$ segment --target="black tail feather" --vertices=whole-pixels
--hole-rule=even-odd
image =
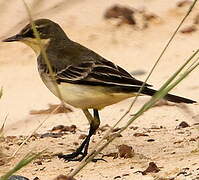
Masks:
[[[168,94],[163,98],[165,99],[172,102],[179,103],[196,103],[196,101],[182,97],[170,94]],[[157,91],[149,88],[144,88],[142,92],[142,94],[149,95],[149,96],[153,96]]]
[[[196,101],[186,98],[170,94],[168,94],[163,98],[166,100],[177,103],[188,103],[192,104],[193,103],[197,103]],[[120,92],[125,93],[123,92],[129,93],[133,93],[134,91],[134,93],[139,91],[140,87],[136,86],[112,86],[112,91],[115,92]],[[142,94],[152,96],[157,92],[156,90],[146,87],[145,86],[141,93]]]

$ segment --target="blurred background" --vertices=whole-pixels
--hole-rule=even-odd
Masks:
[[[48,18],[58,23],[72,40],[76,41],[91,49],[124,68],[134,75],[138,79],[144,80],[164,46],[172,34],[189,7],[192,1],[187,0],[183,1],[175,0],[170,3],[163,0],[123,0],[119,1],[113,0],[102,0],[98,1],[86,0],[61,0],[53,1],[41,0],[27,1],[31,11],[32,15],[34,19],[43,18]],[[0,42],[0,86],[2,86],[4,91],[3,96],[0,102],[0,119],[4,119],[8,113],[7,127],[9,132],[27,133],[29,128],[17,128],[16,123],[22,122],[23,127],[30,127],[27,123],[40,121],[41,117],[29,115],[31,110],[47,108],[49,103],[59,103],[56,97],[54,97],[41,81],[37,71],[35,54],[30,48],[20,43],[4,43]],[[157,88],[177,69],[192,52],[198,48],[198,30],[199,24],[198,4],[188,19],[184,24],[156,69],[150,78],[149,82]],[[1,40],[17,33],[28,23],[28,17],[22,1],[0,0],[0,23],[1,21],[0,36]],[[175,89],[175,93],[183,95],[194,99],[198,99],[198,83],[195,81],[198,77],[198,72],[195,72]],[[103,111],[105,117],[109,117],[109,107]],[[116,113],[120,109],[120,105],[114,105]],[[122,104],[125,108],[127,105]],[[76,109],[75,112],[80,112]],[[29,121],[33,119],[36,121]]]
[[[162,0],[61,0],[52,1],[45,0],[27,0],[33,19],[44,18],[51,19],[60,25],[71,39],[93,50],[99,54],[124,68],[138,79],[144,80],[171,36],[186,13],[193,1],[189,0],[174,0],[170,1]],[[190,105],[183,105],[160,103],[151,109],[134,122],[131,127],[105,149],[103,154],[108,163],[103,162],[91,163],[78,175],[77,180],[93,180],[94,175],[96,180],[108,179],[143,180],[183,180],[188,178],[197,180],[198,176],[198,155],[199,141],[198,132],[199,112],[198,104]],[[24,44],[16,42],[10,43],[0,42],[0,87],[3,87],[3,95],[0,100],[0,128],[6,118],[5,127],[3,131],[4,138],[0,145],[3,157],[10,157],[23,141],[25,137],[39,125],[60,102],[45,86],[41,80],[37,71],[36,56],[32,50]],[[31,138],[14,158],[9,161],[0,159],[0,176],[17,163],[25,154],[31,150],[38,152],[48,148],[46,157],[27,166],[19,173],[30,178],[52,179],[60,174],[66,174],[76,167],[76,162],[65,162],[58,159],[54,154],[62,152],[72,152],[85,136],[88,130],[88,122],[80,110],[67,106],[66,110],[61,108],[55,115],[51,115],[48,119]],[[199,4],[197,3],[187,20],[182,26],[147,83],[153,84],[155,89],[159,88],[185,61],[199,46]],[[29,22],[23,1],[0,0],[0,40],[16,34]],[[91,148],[102,137],[105,130],[116,122],[128,108],[133,99],[128,99],[117,104],[107,107],[100,112],[101,118],[101,127],[93,138]],[[172,93],[199,101],[199,72],[197,68],[193,73],[175,88]],[[118,147],[121,143],[129,146],[133,154],[132,159],[126,159],[119,157],[113,158],[110,153],[118,153]],[[51,137],[54,127],[65,127],[63,125],[77,127],[74,132],[70,130],[58,136]],[[146,169],[151,161],[155,161],[159,169],[155,174],[143,175],[140,170]],[[140,97],[126,119],[130,118],[150,97]],[[113,168],[118,170],[113,172]]]

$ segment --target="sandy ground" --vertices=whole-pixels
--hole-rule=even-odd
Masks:
[[[142,28],[144,22],[138,17],[137,26],[126,25],[116,26],[117,21],[105,20],[103,17],[105,10],[119,1],[113,0],[103,0],[99,1],[85,0],[49,1],[45,0],[39,1],[29,1],[32,6],[32,11],[35,18],[48,18],[54,20],[62,26],[70,38],[92,49],[108,59],[118,64],[130,72],[138,70],[147,73],[135,77],[144,80],[167,41],[188,8],[189,3],[182,7],[176,7],[176,0],[171,3],[161,0],[153,0],[149,1],[141,0],[121,0],[119,4],[139,9],[144,9],[148,12],[156,14],[159,18],[154,21],[149,21],[147,29]],[[168,104],[154,107],[133,123],[134,128],[130,128],[106,148],[100,156],[109,154],[113,152],[118,152],[118,146],[122,144],[132,146],[134,153],[132,158],[122,158],[104,157],[107,162],[90,163],[86,168],[77,175],[76,180],[102,180],[106,179],[139,180],[167,179],[188,180],[199,179],[199,137],[198,133],[199,113],[198,104],[190,105],[184,105]],[[49,103],[54,104],[60,103],[43,84],[38,75],[34,52],[28,47],[19,43],[0,43],[0,86],[3,86],[4,93],[0,103],[0,125],[7,115],[6,127],[4,131],[5,139],[0,145],[4,153],[9,157],[17,148],[25,137],[19,135],[28,135],[47,115],[31,115],[29,111],[47,109]],[[0,165],[0,176],[4,173],[30,150],[38,151],[47,148],[47,158],[41,158],[41,163],[35,161],[17,173],[32,179],[38,177],[42,180],[55,178],[58,174],[67,174],[80,163],[74,162],[65,162],[52,155],[61,152],[69,152],[75,149],[80,140],[79,135],[87,133],[88,123],[80,110],[71,107],[73,112],[51,115],[47,122],[36,132],[42,134],[48,132],[53,127],[61,124],[70,126],[74,123],[77,127],[76,133],[67,133],[57,138],[48,137],[42,138],[32,138],[13,159]],[[191,33],[178,33],[167,52],[148,82],[158,88],[198,47],[198,31],[199,25],[193,25],[196,31]],[[27,15],[24,9],[22,1],[0,0],[1,25],[0,32],[2,39],[18,32],[27,22]],[[198,79],[199,73],[198,68],[176,88],[171,92],[199,101],[199,88]],[[100,126],[113,125],[128,107],[133,99],[129,99],[106,108],[100,112],[102,121]],[[158,173],[151,173],[144,175],[137,171],[144,171],[148,166],[149,162],[155,162],[160,170]],[[182,29],[192,26],[198,11],[199,5],[197,5],[193,12],[183,26]],[[147,101],[149,97],[141,97],[137,102],[131,113],[132,114]],[[90,149],[101,138],[104,132],[99,130],[93,139]],[[182,121],[186,121],[190,126],[186,128],[176,128]],[[136,136],[135,133],[144,133],[140,136]]]

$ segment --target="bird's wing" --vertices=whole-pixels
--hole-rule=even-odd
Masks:
[[[57,72],[56,77],[58,83],[65,82],[82,84],[93,85],[114,86],[141,86],[143,82],[135,79],[130,74],[120,67],[109,61],[105,60],[95,62],[93,61],[85,61],[81,63],[78,65],[72,65],[68,66],[60,71]],[[148,84],[144,85],[147,86],[151,86]]]

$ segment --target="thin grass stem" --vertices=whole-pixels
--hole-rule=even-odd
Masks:
[[[112,136],[111,137],[108,141],[98,148],[97,148],[90,153],[88,155],[82,162],[79,167],[74,170],[70,175],[70,176],[74,176],[75,175],[88,163],[111,142],[117,137],[117,134],[123,132],[131,123],[154,105],[157,101],[163,97],[172,89],[178,84],[190,73],[198,66],[198,63],[192,64],[185,72],[180,75],[180,77],[175,80],[176,78],[186,66],[195,56],[198,52],[198,49],[190,58],[181,68],[176,71],[172,77],[168,79],[156,94],[146,103],[140,109],[127,123],[124,127],[122,127],[120,131]],[[179,29],[186,19],[191,12],[197,1],[198,0],[195,0],[190,7],[188,11],[176,29],[166,45],[155,63],[150,72],[139,91],[139,92],[132,103],[129,108],[125,113],[119,120],[108,132],[104,137],[108,137],[106,136],[111,133],[112,129],[118,125],[122,120],[130,111],[132,107],[136,101],[144,86],[162,57],[166,50],[169,46],[174,38]],[[33,30],[38,40],[41,43],[41,41],[37,32],[34,24],[32,20],[30,12],[28,10],[28,5],[24,3],[29,13],[30,20],[33,28]],[[45,51],[41,44],[42,54],[43,57],[46,58]],[[105,138],[103,138],[97,145],[97,146],[102,143]],[[50,70],[51,66],[49,62],[49,71],[53,70],[52,69]],[[46,64],[48,65],[47,61]]]
[[[19,170],[27,165],[32,161],[40,156],[43,152],[43,151],[35,154],[31,153],[29,153],[21,160],[16,164],[14,168],[13,168],[4,175],[0,177],[0,180],[6,180],[15,173]]]

